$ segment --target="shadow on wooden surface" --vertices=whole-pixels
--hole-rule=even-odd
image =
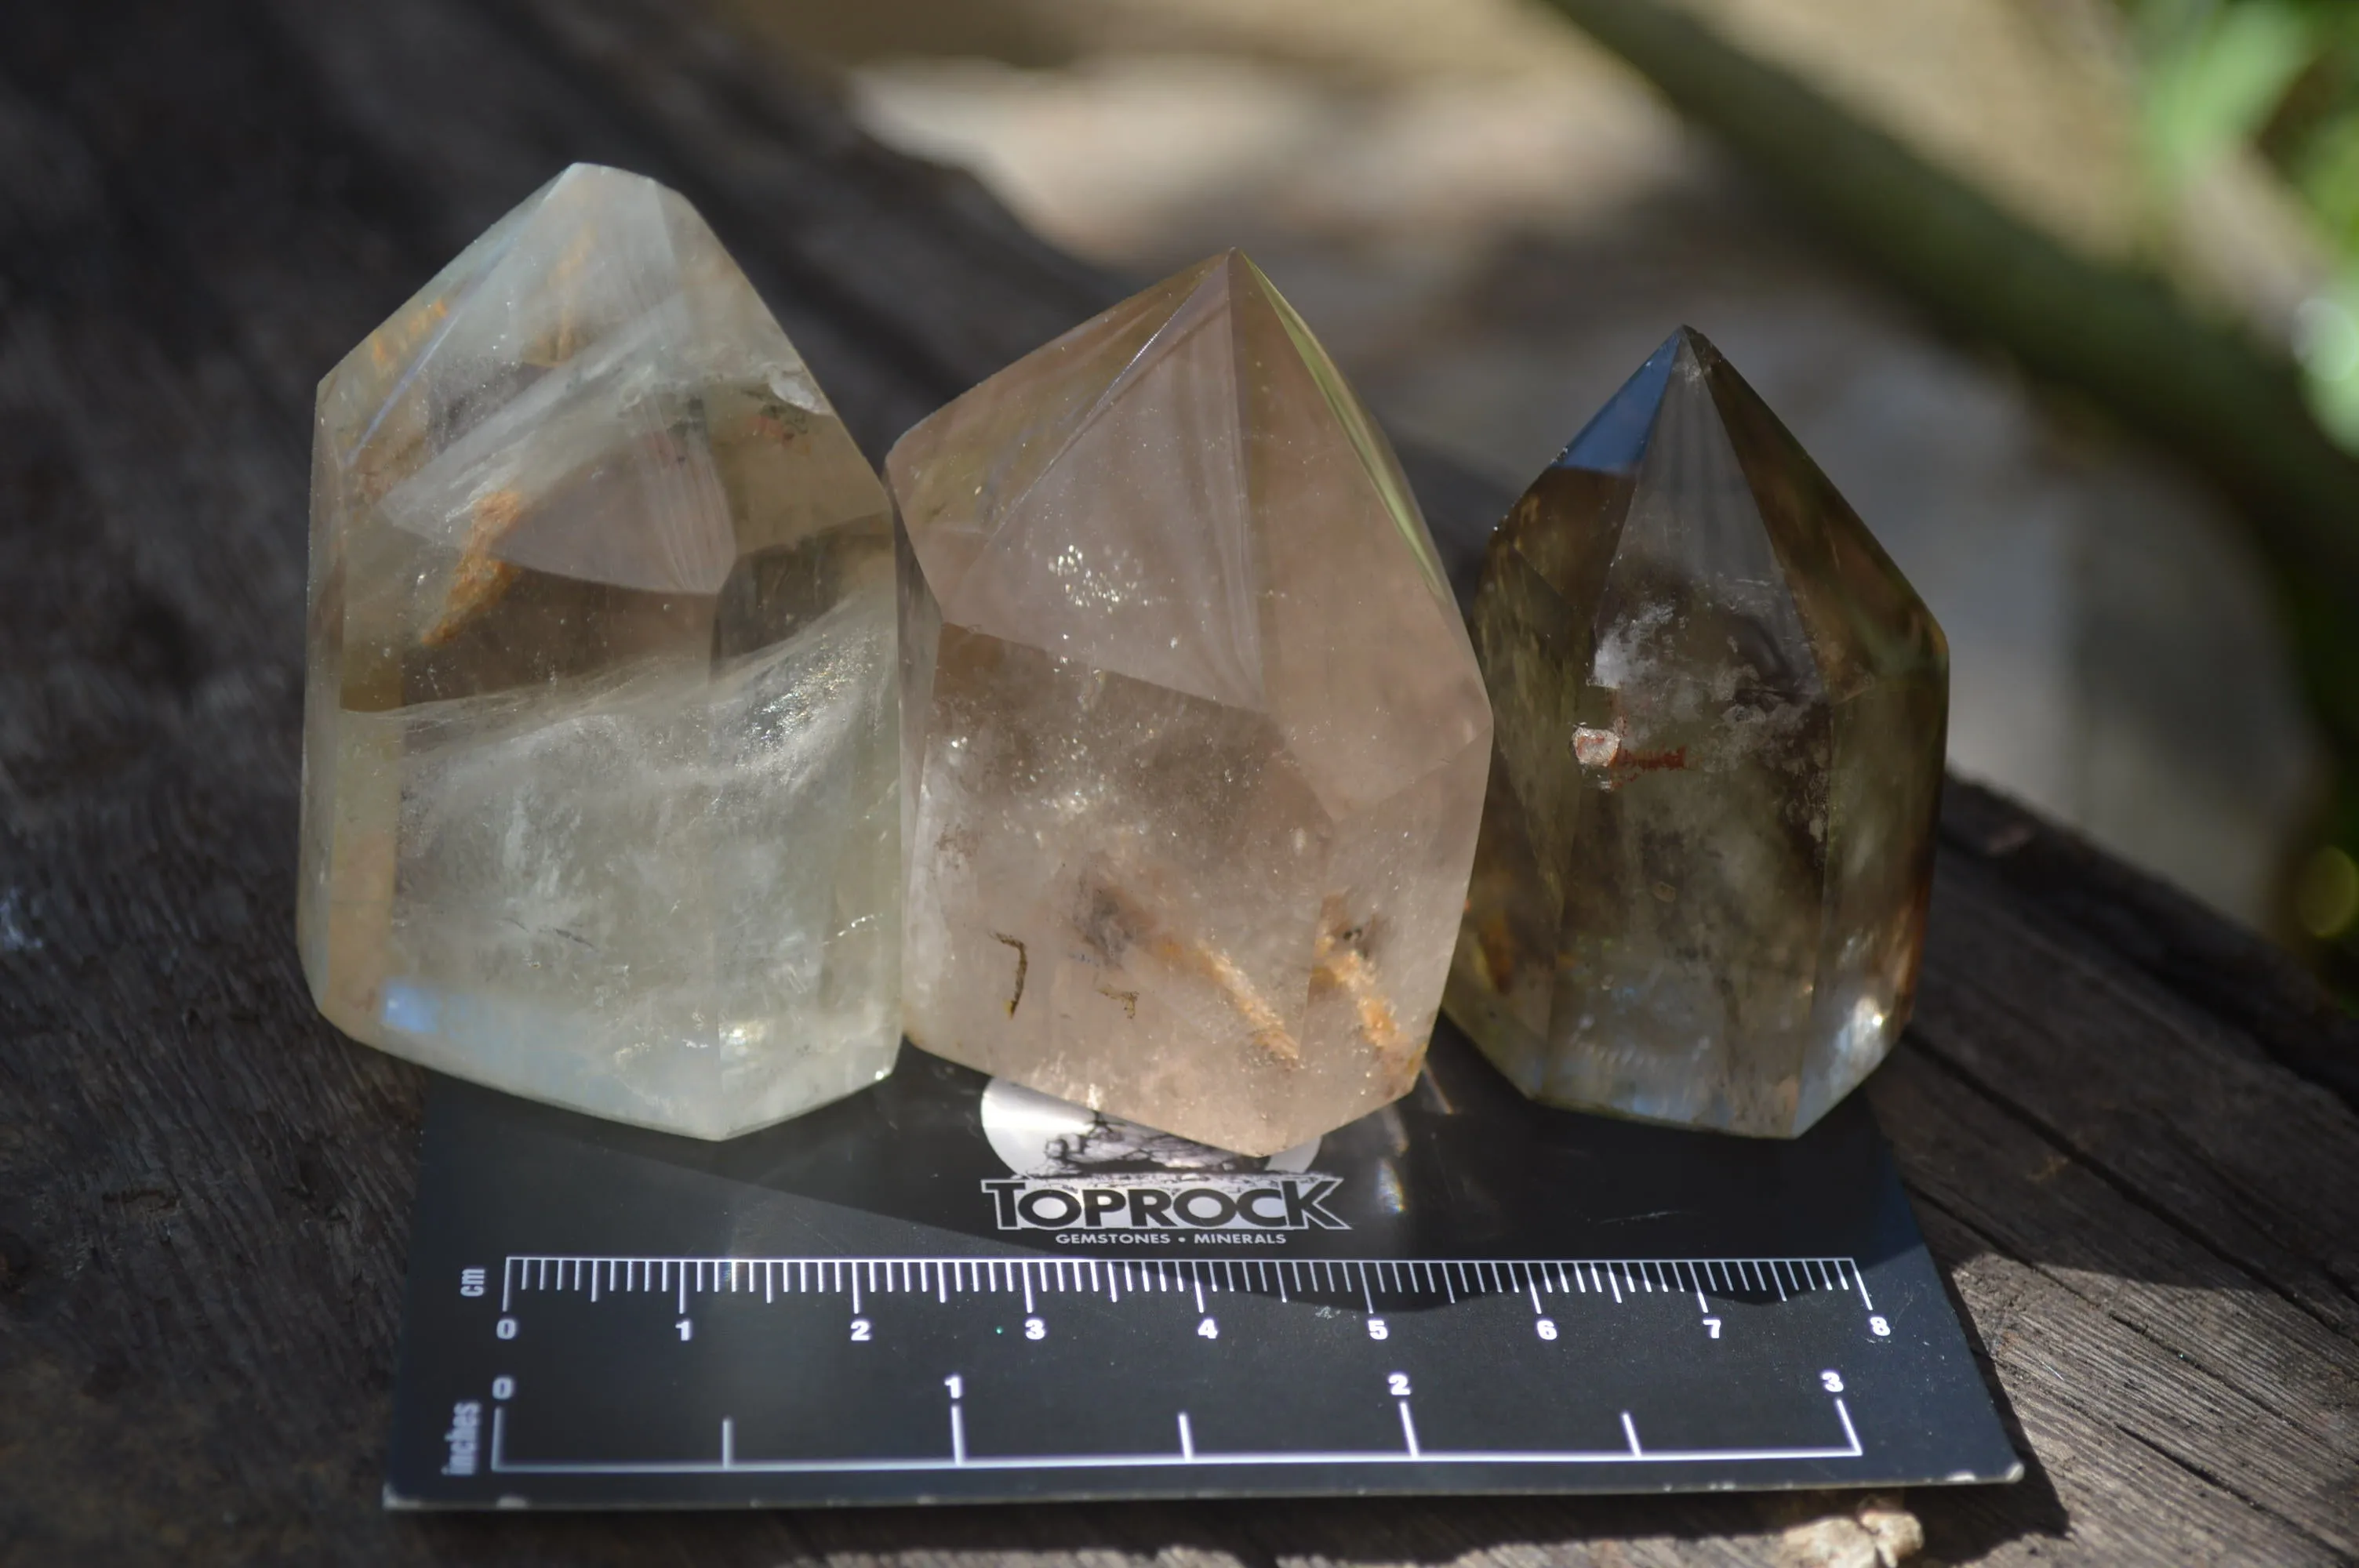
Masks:
[[[819,90],[755,75],[730,40],[650,0],[436,0],[323,8],[282,0],[122,1],[0,11],[0,1562],[1003,1563],[1060,1568],[1292,1563],[1647,1563],[1810,1560],[1849,1517],[1849,1498],[1247,1504],[560,1519],[387,1518],[376,1505],[419,1105],[419,1074],[339,1039],[310,1009],[290,944],[310,390],[317,376],[488,222],[571,158],[601,158],[664,178],[694,199],[764,291],[872,455],[943,399],[1110,300],[1118,287],[1030,240],[969,181],[867,145]],[[1949,802],[1926,982],[1910,1039],[1868,1089],[1957,1299],[2012,1407],[2035,1478],[2018,1487],[1909,1494],[1939,1560],[2343,1562],[2359,1552],[2359,1204],[2349,1028],[2269,949],[1991,797],[1959,785]],[[1480,515],[1430,468],[1419,476],[1440,517]]]

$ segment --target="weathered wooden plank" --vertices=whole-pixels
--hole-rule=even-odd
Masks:
[[[2332,1089],[2348,1104],[2359,1108],[2359,1020],[2314,982],[2288,951],[2230,922],[2218,919],[2189,895],[2097,850],[2072,834],[2048,829],[2000,797],[1973,785],[1952,785],[1943,804],[1944,841],[1984,865],[2013,894],[2013,905],[2036,926],[2060,933],[2079,946],[2104,948],[2163,987],[2193,1001],[2295,1073]]]
[[[475,231],[570,157],[603,157],[667,178],[695,198],[773,302],[873,454],[936,402],[1111,298],[1117,286],[1045,251],[965,181],[873,148],[807,87],[776,81],[653,0],[444,0],[317,9],[268,0],[118,3],[0,12],[0,1562],[1004,1563],[1013,1568],[1289,1562],[1693,1563],[1823,1559],[1869,1541],[1846,1499],[1459,1500],[590,1520],[387,1519],[375,1509],[419,1098],[416,1073],[340,1040],[311,1015],[292,964],[289,930],[310,383]],[[1943,1561],[2208,1553],[2304,1562],[2350,1550],[2352,1215],[2349,1110],[2285,1067],[2337,1061],[2313,995],[2245,944],[1982,796],[1953,799],[1920,1041],[1875,1086],[1886,1127],[2044,1469],[2026,1487],[1912,1497]],[[1450,504],[1478,516],[1493,501],[1462,484]]]
[[[2341,1190],[2359,1162],[2359,1117],[2329,1091],[2290,1076],[2234,1031],[2100,951],[2069,946],[2025,923],[1984,869],[1952,856],[1946,863],[1930,939],[1942,959],[1926,972],[1911,1032],[1926,1049],[2114,1183],[2123,1194],[2248,1271],[2347,1336],[2359,1328],[2359,1217],[2351,1204],[2318,1201]]]
[[[1947,1249],[1956,1285],[1983,1332],[2032,1444],[2083,1537],[2096,1530],[2158,1551],[2171,1544],[2150,1510],[2082,1464],[2071,1430],[2101,1417],[2142,1433],[2153,1456],[2207,1479],[2207,1487],[2180,1489],[2183,1509],[2208,1508],[2207,1531],[2249,1530],[2248,1515],[2265,1515],[2309,1554],[2359,1552],[2359,1519],[2351,1490],[2359,1467],[2359,1347],[2142,1204],[1914,1042],[1875,1077],[1872,1098],[1885,1125],[1908,1130],[1897,1151],[1919,1213]],[[2043,1347],[2070,1324],[2061,1357]],[[1929,1522],[1940,1522],[1940,1504],[1928,1501]]]
[[[1919,1212],[1928,1235],[1984,1335],[2031,1446],[2061,1506],[2071,1558],[2093,1562],[2308,1563],[2348,1562],[2349,1556],[2275,1510],[2255,1505],[2237,1489],[2252,1468],[2239,1457],[2223,1473],[2189,1465],[2179,1423],[2223,1413],[2186,1396],[2186,1380],[2165,1357],[2111,1329],[2104,1316],[2045,1281],[2026,1263],[1995,1251],[1937,1208]],[[1999,1537],[1979,1559],[1991,1563],[2044,1561],[2056,1546],[2016,1532],[2002,1515]],[[1951,1533],[1947,1497],[1921,1491],[1911,1496],[1937,1552]],[[2140,1408],[2141,1397],[2160,1390],[2175,1392],[2181,1409]],[[1982,1499],[1971,1499],[1960,1511],[1980,1512]]]

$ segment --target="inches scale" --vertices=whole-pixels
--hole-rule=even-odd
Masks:
[[[870,1091],[761,1135],[708,1145],[593,1121],[441,1081],[429,1118],[386,1502],[397,1507],[702,1505],[1443,1491],[1616,1491],[2006,1480],[2021,1474],[1864,1107],[1856,1098],[1794,1143],[1717,1138],[1552,1111],[1523,1102],[1445,1025],[1420,1087],[1398,1105],[1271,1161],[1238,1161],[1032,1096],[906,1049],[899,1073]]]

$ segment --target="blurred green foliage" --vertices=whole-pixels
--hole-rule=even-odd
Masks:
[[[2143,104],[2147,148],[2156,179],[2173,193],[2200,178],[2212,161],[2238,148],[2251,147],[2270,162],[2301,200],[2336,260],[2336,277],[2301,308],[2295,351],[2302,365],[2309,400],[2322,426],[2347,448],[2359,451],[2359,5],[2351,0],[2125,0],[2144,59]]]
[[[2178,196],[2216,159],[2248,149],[2265,158],[2299,200],[2331,256],[2333,275],[2299,309],[2294,343],[2309,406],[2325,431],[2346,449],[2359,452],[2359,0],[2124,0],[2143,58],[2142,104],[2148,166],[2167,196]],[[2350,741],[2359,731],[2359,648],[2339,600],[2297,579],[2288,594],[2315,699],[2341,753],[2335,806],[2324,838],[2296,872],[2291,912],[2346,1000],[2359,1006],[2359,765]]]

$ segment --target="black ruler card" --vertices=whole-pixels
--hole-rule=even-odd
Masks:
[[[388,1483],[389,1507],[704,1506],[1233,1495],[1710,1489],[2011,1480],[2021,1474],[1864,1103],[1854,1096],[1805,1138],[1787,1143],[1690,1133],[1553,1110],[1526,1103],[1445,1022],[1419,1087],[1397,1105],[1279,1157],[1246,1161],[1087,1113],[905,1048],[898,1073],[874,1089],[766,1132],[718,1145],[614,1126],[439,1078],[430,1099]]]

